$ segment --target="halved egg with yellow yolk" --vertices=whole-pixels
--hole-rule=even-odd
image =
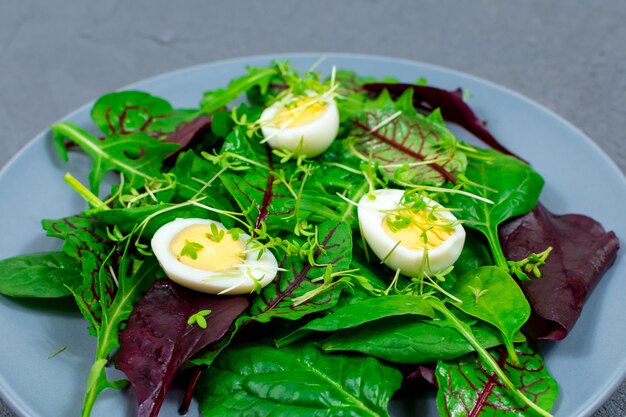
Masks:
[[[339,115],[336,103],[332,97],[327,98],[311,93],[302,97],[287,96],[264,110],[260,118],[261,129],[265,139],[272,148],[286,150],[297,156],[303,155],[309,157],[314,157],[324,152],[333,143],[339,128]]]
[[[412,195],[409,199],[405,198],[405,191],[397,189],[381,189],[362,197],[358,204],[358,216],[361,232],[368,245],[381,261],[389,267],[411,277],[419,276],[423,273],[430,275],[443,271],[453,265],[460,256],[465,240],[465,231],[451,212],[435,201],[418,195]]]
[[[262,253],[249,247],[250,236],[235,230],[228,230],[219,222],[206,219],[191,218],[183,219],[179,218],[162,226],[154,235],[151,241],[152,249],[167,276],[178,284],[197,291],[212,294],[243,294],[252,292],[269,284],[275,277],[278,269],[277,262],[273,254],[268,249]]]

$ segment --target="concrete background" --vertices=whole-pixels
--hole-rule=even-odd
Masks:
[[[0,167],[36,134],[67,113],[106,92],[153,75],[191,65],[240,56],[292,52],[354,52],[405,58],[441,65],[482,77],[511,88],[550,108],[585,132],[626,172],[626,144],[623,131],[626,117],[626,3],[622,0],[569,0],[504,2],[496,0],[455,1],[449,0],[317,0],[155,1],[107,1],[61,0],[52,2],[28,0],[0,0]],[[626,413],[626,383],[593,417],[623,417]],[[0,403],[0,417],[13,417],[12,413]]]

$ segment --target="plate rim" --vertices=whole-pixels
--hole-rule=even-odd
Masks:
[[[221,59],[191,65],[160,73],[134,81],[110,91],[121,91],[134,89],[141,85],[158,82],[165,79],[205,68],[233,65],[244,68],[253,61],[296,58],[300,59],[313,58],[321,59],[328,58],[350,59],[416,66],[457,77],[465,78],[520,100],[525,104],[549,115],[593,148],[613,174],[620,178],[622,184],[626,190],[626,175],[612,158],[588,135],[574,124],[543,104],[508,87],[470,73],[445,66],[412,59],[374,54],[334,52],[300,52],[294,53],[283,52],[274,54],[270,53]],[[603,384],[605,388],[601,394],[582,404],[581,417],[587,417],[600,408],[615,392],[626,379],[626,358],[617,372]],[[23,145],[0,169],[0,181],[6,173],[20,158],[30,148],[50,133],[50,126],[41,130]],[[0,398],[17,415],[21,417],[29,417],[22,405],[11,396],[6,395],[6,391],[12,391],[4,376],[0,375]],[[83,112],[88,112],[97,97],[52,122],[54,123],[70,119]],[[625,238],[617,236],[621,242]]]

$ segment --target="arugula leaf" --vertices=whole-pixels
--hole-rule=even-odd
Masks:
[[[513,362],[518,362],[512,342],[515,336],[530,317],[530,306],[523,293],[512,277],[500,268],[491,266],[485,266],[466,273],[459,278],[450,292],[462,302],[454,302],[455,306],[470,315],[478,318],[495,326],[501,331],[506,347]]]
[[[78,290],[82,282],[81,266],[75,259],[63,252],[40,252],[12,257],[0,261],[0,293],[13,297],[57,298],[71,295],[70,289]]]
[[[498,239],[498,226],[504,221],[512,217],[521,215],[531,211],[537,203],[543,184],[543,178],[528,165],[513,157],[504,155],[499,152],[491,150],[481,151],[476,150],[475,157],[471,158],[465,173],[468,180],[465,190],[476,195],[492,200],[493,204],[477,200],[458,194],[449,195],[449,208],[456,208],[455,215],[465,225],[481,232],[487,237],[496,265],[508,272],[508,266]]]
[[[229,297],[209,295],[186,289],[164,278],[155,282],[144,296],[136,304],[126,326],[119,336],[120,348],[116,366],[127,375],[135,390],[138,403],[138,417],[156,417],[174,377],[183,364],[195,354],[206,346],[222,338],[236,317],[248,307],[248,300],[244,297]],[[192,317],[196,319],[193,323],[188,323]],[[204,323],[204,327],[199,324]]]
[[[312,332],[329,332],[357,327],[366,323],[384,318],[411,315],[434,317],[434,312],[428,301],[415,296],[405,295],[391,295],[389,296],[372,298],[342,307],[321,318],[315,319],[286,336],[276,342],[277,347],[284,347],[306,336]]]
[[[67,153],[63,144],[65,137],[81,147],[93,159],[93,163],[89,178],[91,192],[98,195],[99,187],[104,175],[111,170],[118,170],[124,174],[130,186],[137,188],[143,186],[145,182],[161,177],[161,166],[164,159],[171,153],[178,149],[178,145],[171,143],[161,143],[144,132],[137,132],[126,135],[113,135],[102,140],[73,124],[68,122],[61,122],[53,125],[52,130],[54,134],[54,139],[63,159],[67,161]]]
[[[465,154],[457,148],[457,140],[445,126],[436,112],[427,118],[416,112],[412,105],[412,91],[408,90],[395,103],[385,90],[377,99],[365,103],[362,114],[356,119],[350,120],[354,126],[351,133],[356,139],[354,147],[364,158],[371,157],[373,161],[379,164],[381,172],[391,180],[404,185],[442,185],[447,181],[456,183],[455,174],[464,172],[467,162]]]
[[[341,355],[326,355],[310,345],[299,345],[279,350],[266,346],[253,344],[236,346],[224,352],[202,379],[198,391],[201,411],[205,415],[248,415],[252,416],[289,415],[307,417],[335,416],[340,415],[376,417],[388,416],[387,408],[390,397],[400,387],[401,375],[399,371],[374,359]]]
[[[259,87],[263,95],[267,89],[272,78],[278,74],[278,70],[273,67],[258,68],[256,67],[247,67],[248,74],[235,78],[229,83],[228,87],[205,92],[202,100],[200,104],[201,110],[206,113],[211,113],[226,106],[245,92],[255,87]]]
[[[503,384],[495,374],[488,369],[476,355],[468,355],[454,362],[437,362],[436,375],[439,388],[437,396],[437,404],[440,414],[447,417],[461,417],[485,415],[500,417],[527,417],[540,415],[510,393],[509,388]],[[511,362],[506,350],[495,351],[497,361],[511,381],[515,381],[516,387],[541,408],[549,410],[553,405],[558,393],[557,382],[550,376],[540,355],[526,344],[516,346],[517,356],[521,359],[519,364]]]

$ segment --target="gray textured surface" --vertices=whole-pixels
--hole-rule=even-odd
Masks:
[[[626,172],[626,147],[623,130],[626,117],[626,9],[623,0],[527,1],[513,5],[495,0],[461,1],[370,0],[264,1],[188,1],[184,3],[167,1],[113,2],[0,0],[0,166],[5,164],[31,137],[70,111],[106,92],[146,77],[194,64],[241,56],[285,52],[319,51],[367,53],[412,59],[450,67],[502,84],[543,104],[581,128]],[[596,413],[594,417],[622,417],[626,415],[626,384]],[[0,403],[0,417],[13,416]]]

